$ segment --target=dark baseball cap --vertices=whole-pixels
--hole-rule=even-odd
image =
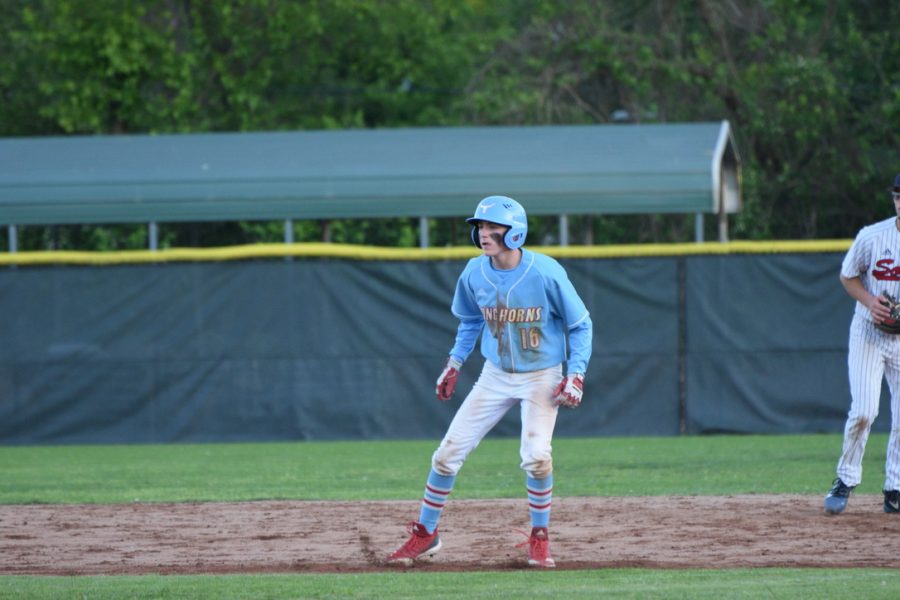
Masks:
[[[891,191],[894,192],[900,193],[900,174],[898,174],[895,179],[893,187]]]

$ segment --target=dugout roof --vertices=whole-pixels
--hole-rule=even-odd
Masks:
[[[495,193],[517,197],[533,215],[657,213],[734,213],[740,208],[740,162],[728,121],[708,123],[474,127],[236,133],[0,138],[0,225],[402,217],[468,216],[479,198]]]

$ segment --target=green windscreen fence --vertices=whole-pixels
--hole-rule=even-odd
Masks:
[[[272,259],[95,265],[63,264],[0,266],[0,443],[13,444],[440,438],[482,365],[478,350],[463,368],[456,396],[446,404],[434,399],[434,383],[455,335],[456,322],[449,309],[453,288],[466,259],[398,260],[285,257]],[[849,402],[846,363],[847,335],[853,304],[837,280],[843,252],[785,252],[577,258],[559,257],[590,310],[595,327],[593,349],[582,408],[560,411],[557,436],[670,435],[721,432],[772,433],[841,431]],[[491,435],[518,436],[519,415],[512,410]],[[875,430],[888,430],[889,418],[876,421]]]

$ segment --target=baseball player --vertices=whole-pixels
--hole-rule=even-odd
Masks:
[[[506,196],[490,196],[481,200],[468,223],[472,224],[471,239],[484,254],[469,261],[458,279],[450,311],[459,319],[456,339],[436,386],[436,395],[441,402],[451,399],[462,365],[472,352],[478,337],[485,362],[479,378],[461,405],[433,456],[417,521],[409,523],[409,540],[389,556],[388,562],[409,565],[417,558],[433,556],[442,547],[437,524],[459,471],[468,455],[511,408],[518,406],[521,412],[520,466],[526,473],[526,487],[532,530],[527,542],[529,566],[550,568],[556,565],[550,553],[548,532],[553,486],[551,443],[559,405],[575,408],[581,403],[584,376],[592,349],[592,322],[586,308],[560,264],[552,258],[522,248],[528,231],[525,209],[516,201]]]
[[[891,394],[892,425],[888,443],[885,469],[884,508],[885,513],[900,513],[900,326],[895,298],[900,297],[900,173],[891,190],[896,216],[870,225],[860,230],[842,263],[840,279],[848,294],[857,301],[850,328],[848,357],[851,403],[845,427],[842,453],[837,465],[837,476],[824,501],[825,513],[832,515],[841,513],[847,505],[851,492],[861,481],[863,456],[872,424],[878,413],[883,377],[887,381]]]

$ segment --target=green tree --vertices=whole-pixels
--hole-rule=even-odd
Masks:
[[[0,0],[4,18],[0,24],[0,136],[320,129],[415,126],[731,121],[743,163],[743,210],[733,218],[733,238],[849,238],[861,226],[891,212],[883,190],[900,165],[900,85],[900,37],[893,33],[900,18],[900,3],[875,0],[736,0],[725,3],[708,0],[494,0],[308,0],[301,2],[270,0],[95,0]],[[693,216],[663,215],[586,215],[570,219],[574,241],[586,243],[692,240]],[[21,247],[129,247],[146,244],[146,228],[130,226],[21,228]],[[408,219],[382,223],[351,220],[294,224],[295,238],[415,245],[419,223]],[[283,239],[283,223],[167,224],[160,229],[164,245],[217,245]],[[451,220],[438,219],[430,224],[430,238],[437,244],[467,243],[468,230]],[[530,223],[535,240],[554,242],[557,220],[543,217]],[[707,220],[707,237],[715,239],[714,219]]]
[[[492,47],[491,5],[450,0],[383,2],[379,0],[338,0],[299,2],[248,0],[198,2],[166,0],[146,2],[60,0],[37,2],[0,0],[5,13],[3,51],[11,59],[0,66],[0,77],[8,103],[0,104],[0,135],[99,134],[318,129],[461,124],[460,113],[453,108],[479,53]],[[283,238],[283,224],[215,223],[161,225],[161,244],[181,246],[233,244]],[[113,235],[92,235],[91,227],[21,227],[22,249],[84,246],[111,249],[147,243],[142,228],[109,226],[102,230]],[[418,229],[403,221],[382,229],[375,223],[335,221],[326,228],[331,239],[408,244]],[[294,224],[298,240],[326,231],[323,223]]]
[[[744,163],[744,209],[735,220],[734,234],[747,238],[851,237],[859,226],[887,213],[883,189],[898,166],[898,88],[895,74],[900,66],[900,40],[890,25],[900,19],[900,4],[838,0],[812,3],[795,0],[747,0],[729,3],[652,1],[646,2],[575,0],[565,3],[537,0],[528,4],[532,18],[503,43],[470,83],[469,107],[472,120],[494,123],[543,123],[610,122],[618,117],[630,122],[729,120],[734,127]],[[691,223],[680,217],[646,216],[628,236],[635,241],[656,222],[660,240],[685,239]],[[608,230],[594,226],[594,238],[603,239]]]

